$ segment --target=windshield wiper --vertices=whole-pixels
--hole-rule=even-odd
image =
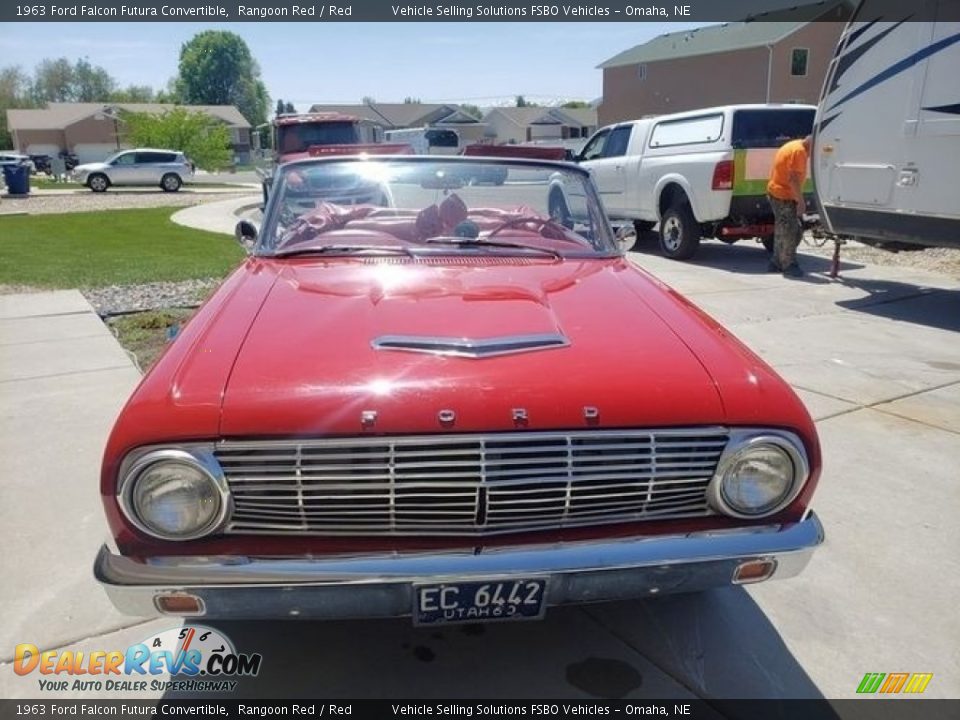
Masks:
[[[552,249],[518,243],[500,241],[478,238],[466,238],[458,236],[439,236],[426,239],[422,242],[430,244],[441,244],[457,246],[463,248],[467,248],[475,246],[490,247],[496,247],[510,249],[521,249],[534,251],[550,255],[559,260],[563,260],[563,255],[557,251]]]
[[[408,248],[400,246],[356,245],[337,244],[312,247],[308,247],[276,252],[269,256],[274,258],[310,255],[335,254],[373,253],[394,254],[401,254],[411,257],[415,257],[414,253]]]

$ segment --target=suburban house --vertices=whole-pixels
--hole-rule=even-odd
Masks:
[[[101,160],[110,154],[129,145],[124,140],[123,111],[160,113],[177,106],[157,103],[49,103],[45,109],[7,109],[8,128],[16,149],[19,153],[56,156],[63,152],[75,153],[81,163]],[[191,110],[205,113],[227,125],[230,134],[232,149],[239,162],[249,162],[251,146],[251,126],[235,106],[184,106]]]
[[[490,136],[497,144],[515,143],[575,141],[589,137],[597,128],[597,111],[593,108],[571,108],[526,106],[522,107],[499,107],[490,109],[483,118],[490,130]]]
[[[598,66],[603,71],[603,96],[599,109],[599,123],[604,125],[650,115],[677,112],[712,106],[743,103],[817,103],[828,66],[850,13],[849,5],[839,0],[762,14],[743,22],[734,22],[665,34],[615,55]]]
[[[385,130],[425,127],[435,127],[455,130],[459,135],[462,145],[482,140],[486,136],[487,128],[482,120],[455,104],[412,103],[385,103],[371,102],[359,104],[313,104],[308,112],[333,112],[361,117],[378,124]]]

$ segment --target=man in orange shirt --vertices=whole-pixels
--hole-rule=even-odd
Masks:
[[[776,153],[766,191],[775,216],[774,250],[769,270],[782,272],[785,277],[801,277],[803,273],[796,261],[796,252],[802,237],[801,219],[805,206],[802,187],[806,179],[811,143],[811,136],[787,142]]]

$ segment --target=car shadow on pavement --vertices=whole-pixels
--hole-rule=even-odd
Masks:
[[[837,306],[889,319],[957,332],[960,331],[960,290],[930,288],[896,281],[840,278],[843,284],[865,292],[868,296],[857,299],[838,301]]]
[[[702,242],[694,257],[689,260],[677,262],[688,265],[709,267],[733,273],[760,275],[767,274],[770,256],[760,243],[748,239],[733,245],[717,241],[707,240]],[[824,256],[804,253],[804,244],[798,250],[798,260],[805,272],[828,275],[832,266],[832,259]],[[644,255],[663,257],[658,244],[654,241],[643,241],[633,247],[631,251]],[[864,265],[840,259],[839,272],[861,269]]]
[[[551,609],[542,622],[503,623],[417,628],[408,619],[361,621],[203,621],[231,638],[238,652],[261,652],[264,661],[258,678],[242,678],[232,698],[542,698],[671,699],[718,698],[822,698],[820,692],[793,656],[765,615],[743,588],[730,588],[717,591],[647,600]],[[167,699],[185,696],[170,692]]]

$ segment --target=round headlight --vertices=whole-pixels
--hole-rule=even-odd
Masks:
[[[138,527],[156,537],[171,540],[190,540],[206,535],[220,525],[225,509],[225,499],[217,479],[195,457],[185,452],[170,450],[149,454],[134,465],[126,477],[125,497],[127,513]]]
[[[724,513],[737,517],[757,517],[771,514],[781,509],[794,498],[806,474],[806,464],[801,452],[791,443],[781,438],[757,437],[751,439],[722,460],[713,484],[713,504]]]

